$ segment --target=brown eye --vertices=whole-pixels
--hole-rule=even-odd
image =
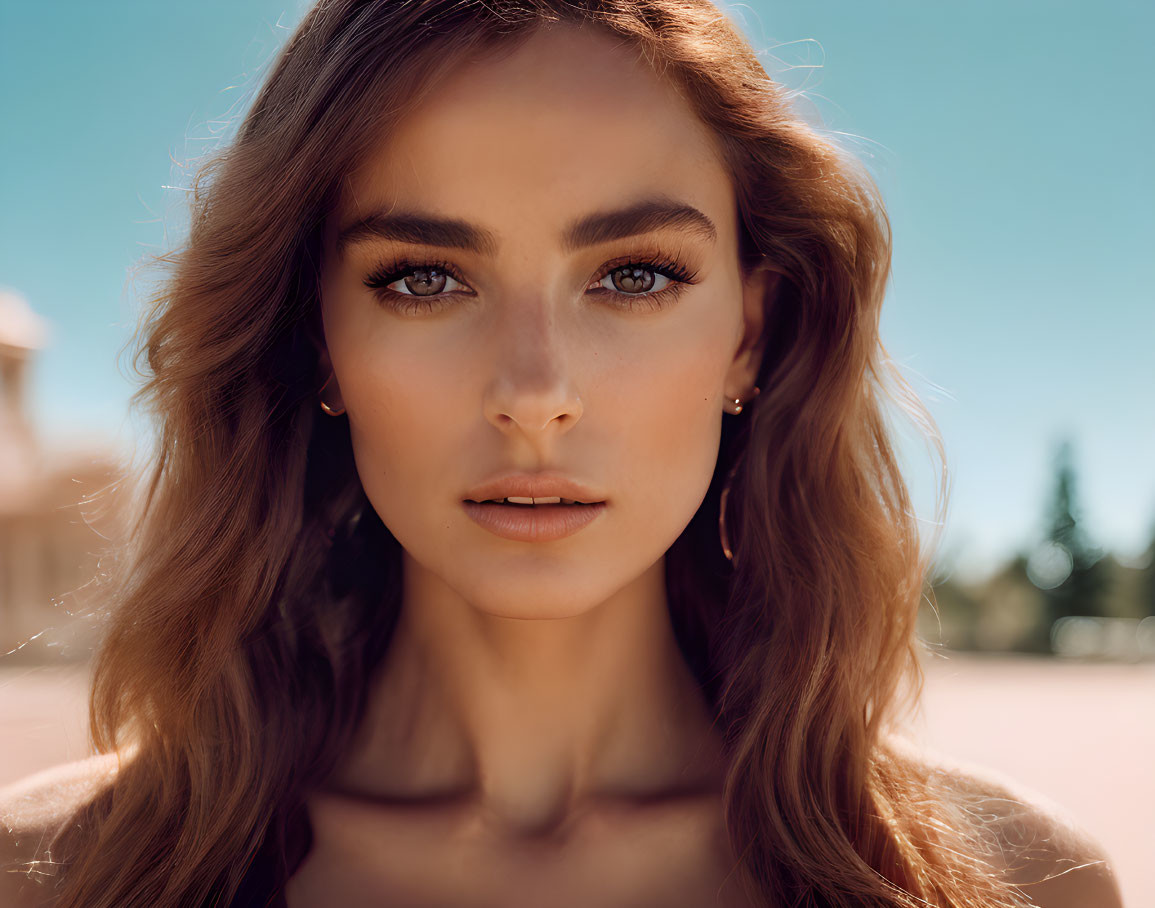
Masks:
[[[409,295],[422,296],[430,296],[439,294],[443,291],[449,277],[444,271],[434,268],[415,268],[398,282],[404,284],[405,290],[395,291],[403,293],[407,291]]]
[[[635,265],[626,265],[615,269],[608,274],[614,288],[620,292],[628,294],[644,293],[650,291],[654,286],[657,276],[653,270]]]
[[[588,287],[589,291],[600,291],[611,305],[627,311],[655,311],[661,309],[674,300],[684,287],[697,282],[697,272],[691,272],[676,260],[660,258],[656,261],[632,258],[608,263],[594,286]]]
[[[440,310],[452,301],[459,301],[461,297],[474,295],[452,265],[441,261],[415,261],[402,259],[380,267],[363,280],[364,284],[385,308],[409,315],[425,314]]]
[[[657,291],[663,290],[666,284],[671,283],[670,278],[662,274],[658,274],[656,269],[638,265],[623,265],[611,271],[602,278],[602,287],[607,280],[612,284],[605,290],[616,290],[627,295],[636,295],[653,290],[658,278],[665,282]]]

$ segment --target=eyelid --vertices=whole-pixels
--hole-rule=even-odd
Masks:
[[[679,284],[692,284],[698,282],[698,271],[680,262],[678,258],[656,250],[650,253],[635,254],[618,257],[602,265],[591,283],[598,283],[615,270],[631,265],[654,271],[668,277],[672,281]],[[630,294],[620,293],[624,296],[642,297],[653,294]]]
[[[378,266],[363,280],[363,284],[373,290],[383,290],[388,285],[418,270],[435,270],[443,272],[473,293],[471,288],[458,269],[451,263],[442,260],[399,257],[389,263]],[[419,299],[438,299],[440,295],[428,297],[413,296]],[[409,296],[409,294],[398,294],[404,296]]]

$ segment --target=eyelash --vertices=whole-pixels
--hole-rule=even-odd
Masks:
[[[633,294],[602,288],[595,289],[619,298],[624,302],[617,307],[629,311],[657,311],[672,303],[684,288],[697,282],[697,275],[675,259],[657,256],[629,256],[605,264],[594,282],[600,282],[615,271],[626,268],[638,268],[669,278],[670,284],[661,290]],[[377,268],[363,282],[366,287],[372,290],[382,304],[398,312],[412,315],[440,310],[454,292],[422,297],[389,290],[388,285],[422,269],[442,272],[461,284],[467,284],[454,266],[444,261],[420,261],[401,258]]]

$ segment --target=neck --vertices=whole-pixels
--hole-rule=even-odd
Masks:
[[[373,682],[365,722],[334,783],[341,790],[401,801],[470,801],[497,825],[526,832],[555,828],[578,810],[606,800],[617,802],[704,793],[719,788],[719,748],[707,704],[678,647],[669,618],[662,560],[609,600],[575,617],[533,620],[499,617],[481,612],[407,558],[405,591],[398,625],[381,668]]]

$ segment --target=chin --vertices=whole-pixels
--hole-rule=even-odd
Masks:
[[[517,578],[506,575],[486,582],[457,586],[458,592],[471,607],[486,616],[526,620],[545,620],[577,617],[593,610],[609,598],[613,591],[576,588],[573,584],[559,581],[556,576],[535,581],[529,578]]]

